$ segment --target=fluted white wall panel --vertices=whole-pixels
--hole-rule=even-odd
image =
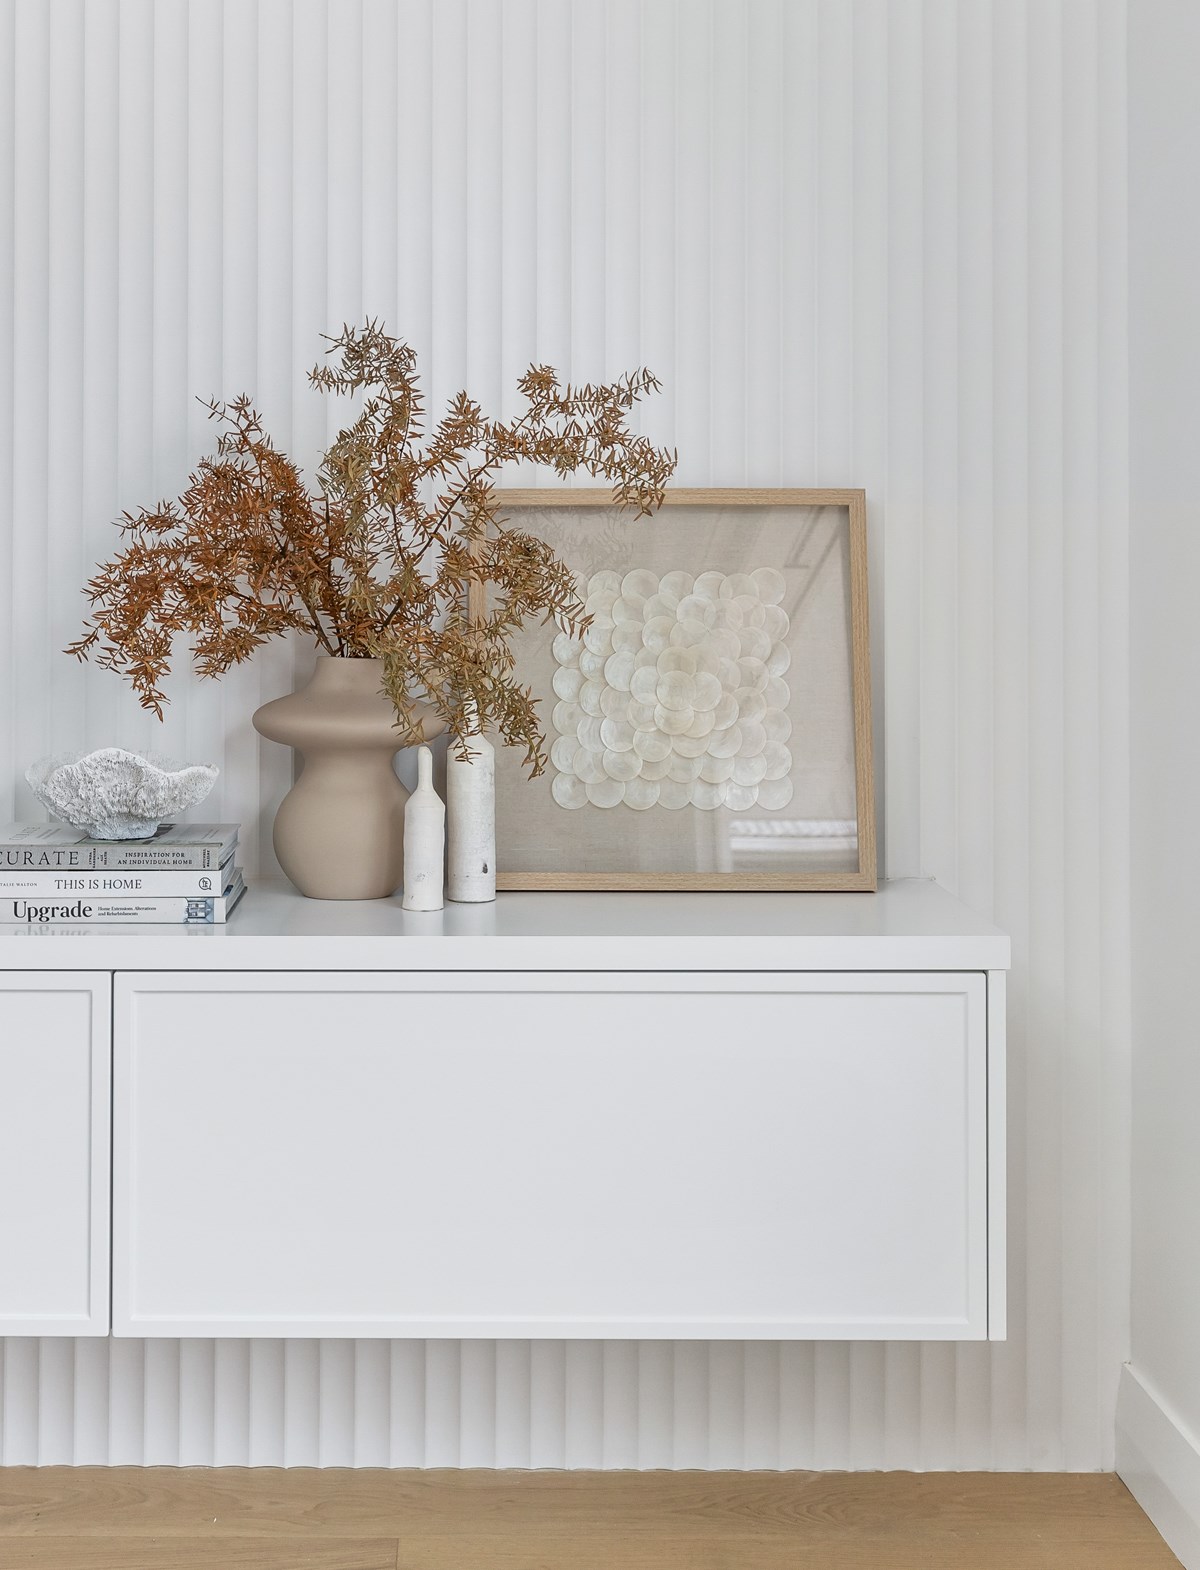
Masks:
[[[288,782],[288,758],[250,730],[251,709],[289,686],[303,651],[275,648],[216,686],[179,675],[161,734],[112,676],[76,668],[58,652],[77,627],[80,585],[121,509],[176,491],[211,434],[194,394],[254,392],[276,437],[310,464],[337,419],[302,383],[322,331],[378,314],[418,348],[435,403],[466,384],[491,407],[512,410],[516,376],[534,358],[587,380],[648,362],[667,383],[644,427],[679,446],[683,484],[865,485],[869,495],[877,718],[886,871],[934,876],[1014,933],[1011,1024],[1011,1338],[1005,1346],[8,1341],[0,1358],[0,1460],[433,1465],[1090,1468],[1110,1464],[1116,1372],[1126,1351],[1128,961],[1124,8],[1121,0],[28,0],[0,3],[0,649],[0,814],[32,810],[18,770],[45,750],[124,739],[222,762],[216,811],[246,821],[251,860],[269,865],[269,819]]]

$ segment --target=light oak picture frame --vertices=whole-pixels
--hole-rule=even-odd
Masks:
[[[683,595],[667,639],[695,637],[697,658],[712,664],[697,616],[768,618],[769,664],[784,675],[767,683],[766,697],[789,704],[786,720],[743,687],[741,703],[756,706],[754,719],[738,719],[730,729],[762,756],[759,720],[773,721],[785,745],[767,744],[777,774],[794,726],[804,732],[810,710],[786,681],[791,658],[806,670],[829,665],[835,732],[827,774],[845,820],[791,817],[778,785],[688,786],[694,792],[727,790],[740,808],[665,810],[639,776],[623,787],[644,809],[633,812],[608,779],[582,788],[572,772],[586,764],[594,773],[606,721],[598,712],[590,721],[567,695],[577,692],[595,708],[596,682],[607,689],[608,653],[592,655],[584,678],[569,640],[550,627],[531,628],[516,642],[517,672],[534,690],[553,761],[539,780],[526,779],[514,750],[497,748],[497,889],[609,890],[872,891],[877,887],[865,492],[860,489],[675,489],[655,516],[635,521],[618,512],[608,489],[505,489],[499,495],[505,522],[547,539],[578,575],[582,594],[608,624],[611,610],[635,623],[638,592],[654,590],[639,609],[665,612],[644,622],[644,637],[661,640],[669,625],[671,597],[691,580],[705,595]],[[660,778],[659,740],[643,731],[633,741],[655,757],[639,766]],[[758,610],[748,571],[769,601],[787,583],[777,609]],[[686,553],[696,540],[687,570],[654,575]],[[738,757],[731,766],[748,782],[761,767]],[[602,757],[625,778],[630,762],[604,748]],[[631,721],[623,708],[612,721],[627,744]],[[812,733],[799,739],[805,758],[822,751]],[[694,865],[687,865],[686,826],[695,825]],[[740,631],[754,653],[763,653],[763,636]],[[597,649],[611,649],[599,624],[592,637]],[[629,624],[621,648],[633,647],[639,628]],[[794,515],[796,548],[786,548],[788,520]],[[759,554],[738,563],[743,539]],[[704,755],[704,774],[726,768]],[[600,701],[621,704],[620,694],[604,690]],[[737,696],[726,691],[715,716]],[[714,612],[692,602],[709,595]],[[705,698],[716,689],[702,671]],[[631,601],[615,586],[630,582]],[[671,757],[668,768],[694,768]],[[618,682],[629,662],[617,660]],[[664,866],[652,865],[660,845]],[[654,706],[664,723],[675,718]],[[635,663],[651,659],[639,648]],[[648,723],[643,705],[636,723]]]

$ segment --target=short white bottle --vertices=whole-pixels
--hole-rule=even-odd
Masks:
[[[448,896],[451,901],[466,903],[487,903],[496,898],[495,847],[495,749],[482,734],[472,734],[464,738],[473,757],[465,761],[458,756],[458,743],[452,739],[447,759]]]
[[[446,808],[432,784],[432,752],[426,745],[418,748],[418,784],[405,805],[404,828],[404,867],[402,908],[411,911],[435,911],[443,908],[443,893]]]

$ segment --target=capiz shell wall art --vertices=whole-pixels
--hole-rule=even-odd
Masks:
[[[591,623],[578,639],[548,626],[526,628],[513,642],[517,673],[537,698],[550,758],[544,774],[531,781],[511,748],[497,754],[497,884],[500,888],[849,890],[876,887],[864,492],[856,490],[679,490],[648,520],[616,509],[609,491],[501,492],[504,521],[547,541],[575,574]]]

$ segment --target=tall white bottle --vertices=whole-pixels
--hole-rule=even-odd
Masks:
[[[483,734],[471,734],[465,739],[473,757],[466,762],[458,757],[456,744],[452,739],[447,760],[448,860],[448,898],[454,902],[481,903],[493,901],[496,895],[495,850],[495,749]]]
[[[404,846],[403,909],[413,911],[435,911],[443,908],[443,892],[446,808],[432,785],[432,752],[426,745],[418,749],[418,784],[405,805],[403,842]]]

